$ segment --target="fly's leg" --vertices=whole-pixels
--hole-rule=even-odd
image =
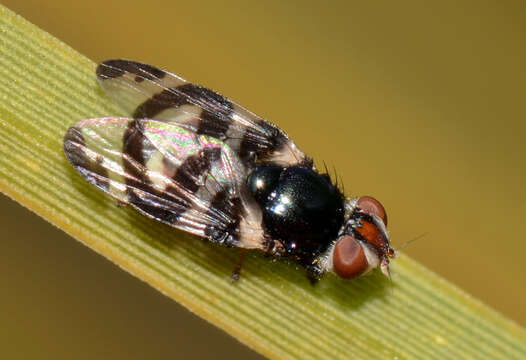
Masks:
[[[232,282],[238,281],[240,278],[242,267],[245,257],[247,250],[247,249],[242,248],[241,250],[240,248],[240,253],[238,261],[236,265],[230,278]]]

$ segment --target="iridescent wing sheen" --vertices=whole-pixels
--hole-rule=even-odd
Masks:
[[[135,118],[150,118],[177,124],[200,135],[207,135],[218,139],[230,146],[246,164],[251,165],[259,161],[271,162],[284,166],[299,164],[312,165],[312,160],[306,156],[282,130],[227,98],[207,88],[190,83],[176,75],[149,65],[121,59],[103,61],[97,68],[97,75],[101,85],[115,102]]]
[[[67,158],[81,175],[91,183],[122,202],[131,205],[143,213],[164,223],[216,242],[248,248],[265,248],[260,210],[246,191],[247,169],[236,153],[226,144],[217,138],[196,133],[188,129],[171,123],[147,119],[134,119],[115,117],[82,120],[67,131],[64,140],[64,150]]]

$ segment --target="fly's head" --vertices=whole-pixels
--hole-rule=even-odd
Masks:
[[[351,279],[364,274],[379,266],[384,275],[389,276],[389,259],[395,257],[395,251],[391,247],[388,233],[386,228],[387,222],[387,216],[384,207],[376,199],[366,196],[347,200],[345,204],[345,222],[335,243],[326,254],[326,270],[333,271],[342,278]]]

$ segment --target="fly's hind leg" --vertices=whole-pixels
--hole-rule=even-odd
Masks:
[[[247,250],[248,249],[241,248],[240,251],[238,262],[237,262],[232,274],[230,278],[232,282],[238,281],[240,278],[242,267],[245,257]]]

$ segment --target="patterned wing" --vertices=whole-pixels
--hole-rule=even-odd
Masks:
[[[256,115],[227,98],[207,88],[190,83],[176,75],[149,65],[126,60],[116,59],[102,62],[97,69],[97,74],[102,87],[121,107],[135,118],[148,118],[175,123],[200,135],[207,135],[221,140],[230,146],[246,164],[253,164],[257,161],[273,162],[283,166],[298,164],[312,165],[312,160],[299,150],[283,131],[271,123]]]
[[[170,123],[146,119],[114,118],[85,119],[67,130],[64,140],[64,149],[66,156],[79,173],[91,183],[122,202],[133,206],[143,213],[164,223],[216,242],[248,248],[264,248],[263,231],[261,227],[261,211],[246,192],[246,168],[235,152],[221,140],[205,135],[201,135],[182,127]]]

